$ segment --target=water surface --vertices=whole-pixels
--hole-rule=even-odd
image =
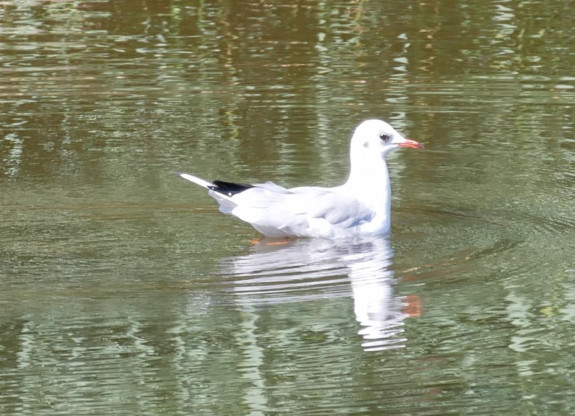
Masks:
[[[405,2],[299,2],[89,1],[7,1],[0,4],[0,318],[0,413],[18,415],[139,414],[143,415],[402,414],[572,414],[575,406],[573,348],[575,285],[573,197],[575,182],[573,13],[569,1]],[[260,236],[248,226],[221,214],[204,191],[177,178],[172,171],[186,171],[206,177],[247,182],[272,180],[285,186],[340,184],[347,175],[349,138],[356,124],[368,117],[384,118],[407,136],[425,143],[426,151],[399,150],[389,158],[393,190],[393,232],[390,238],[337,242],[295,240],[285,246],[249,243]]]

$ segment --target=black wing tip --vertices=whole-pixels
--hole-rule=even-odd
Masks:
[[[217,180],[215,180],[211,186],[207,188],[215,192],[223,194],[228,196],[232,196],[240,193],[246,190],[254,187],[254,185],[249,184],[229,182]]]

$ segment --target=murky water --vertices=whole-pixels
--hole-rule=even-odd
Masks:
[[[575,100],[575,16],[569,1],[284,2],[96,1],[5,1],[0,6],[0,415],[157,414],[271,415],[276,414],[503,414],[571,414],[575,411],[573,341],[575,326],[574,112]],[[393,232],[390,238],[343,242],[296,240],[284,246],[249,243],[259,236],[250,227],[220,213],[206,193],[172,174],[173,170],[242,182],[273,180],[288,187],[307,184],[336,185],[346,177],[349,136],[356,125],[368,116],[386,119],[405,135],[426,143],[426,151],[397,151],[390,159],[393,190]]]

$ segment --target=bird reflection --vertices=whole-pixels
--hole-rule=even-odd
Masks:
[[[394,294],[393,285],[395,280],[392,265],[393,253],[387,238],[378,237],[351,241],[330,241],[318,239],[288,240],[285,245],[275,245],[273,241],[261,240],[249,254],[222,259],[222,274],[231,276],[227,282],[235,294],[234,301],[243,304],[295,302],[353,296],[355,318],[360,326],[358,333],[362,338],[362,347],[367,351],[404,347],[406,339],[402,337],[404,319],[413,313],[406,313],[406,299]]]

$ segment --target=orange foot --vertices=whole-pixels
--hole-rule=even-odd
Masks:
[[[276,246],[287,245],[291,241],[290,238],[286,237],[281,239],[273,239],[269,240],[264,237],[260,237],[260,238],[249,241],[251,245],[258,245],[263,243],[267,246]]]
[[[420,317],[422,312],[421,309],[421,303],[419,295],[409,295],[404,298],[404,306],[401,311],[410,317]]]

